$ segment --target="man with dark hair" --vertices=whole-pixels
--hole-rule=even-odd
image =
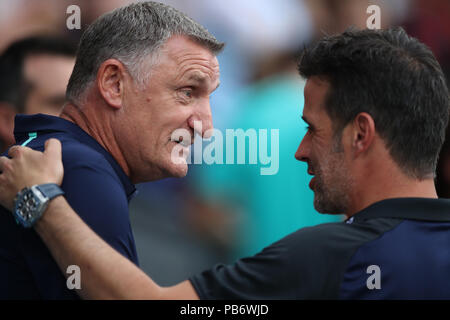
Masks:
[[[82,271],[80,296],[88,298],[260,299],[450,299],[450,287],[447,283],[450,260],[448,245],[450,238],[450,200],[438,199],[433,181],[437,158],[442,145],[449,116],[449,94],[442,72],[431,51],[417,40],[408,36],[402,29],[351,31],[339,35],[326,37],[304,52],[299,63],[300,74],[306,77],[304,119],[310,126],[295,155],[298,160],[307,162],[309,174],[314,175],[309,185],[314,192],[314,208],[323,213],[345,213],[348,219],[341,223],[332,223],[301,229],[266,248],[255,256],[243,259],[230,266],[219,265],[173,287],[161,288],[135,266],[115,252],[82,222],[62,196],[52,200],[47,211],[37,223],[35,229],[42,238],[63,270],[69,265],[76,264]],[[5,171],[0,177],[1,202],[12,209],[13,196],[25,186],[49,182],[59,184],[62,178],[59,142],[50,140],[44,154],[18,147],[10,151],[11,159],[1,158],[0,164]]]
[[[16,113],[29,114],[41,113],[53,115],[58,115],[64,103],[65,90],[75,62],[76,47],[64,39],[51,36],[31,36],[14,42],[1,54],[0,59],[0,152],[14,143],[13,129],[14,123],[14,117]]]

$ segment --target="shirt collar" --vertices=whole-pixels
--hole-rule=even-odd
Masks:
[[[16,115],[15,120],[15,125],[14,134],[16,141],[21,141],[28,136],[29,132],[37,132],[39,137],[39,133],[64,132],[68,134],[80,142],[92,148],[103,155],[110,164],[116,173],[124,187],[128,200],[131,200],[135,193],[136,189],[133,184],[117,162],[108,151],[103,148],[96,140],[77,125],[69,121],[59,117],[41,114],[37,114],[35,115]]]
[[[346,220],[361,221],[373,218],[395,218],[416,220],[450,222],[450,199],[415,198],[395,198],[391,199],[386,199],[375,203],[364,209],[348,219]]]

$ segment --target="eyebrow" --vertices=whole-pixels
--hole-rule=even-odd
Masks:
[[[199,82],[205,82],[206,78],[207,77],[197,74],[199,73],[194,73],[189,76],[188,80],[193,80]]]
[[[188,80],[192,80],[200,83],[204,83],[206,81],[206,77],[204,76],[202,76],[198,74],[191,74],[193,75],[189,76]],[[219,82],[215,88],[212,90],[215,91],[220,85],[220,80]]]
[[[313,130],[315,130],[315,126],[309,121],[307,119],[303,114],[301,117],[306,124]]]

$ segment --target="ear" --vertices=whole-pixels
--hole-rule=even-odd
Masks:
[[[124,90],[124,83],[125,79],[128,75],[125,67],[121,62],[115,59],[108,59],[101,64],[97,73],[97,85],[100,93],[103,98],[108,105],[116,109],[120,109],[122,106]]]
[[[375,136],[375,123],[371,115],[365,112],[361,112],[355,117],[353,121],[353,127],[352,148],[354,151],[354,156],[357,157],[366,152],[370,148],[373,143]]]
[[[2,142],[4,147],[9,146],[15,143],[15,141],[13,133],[14,129],[14,118],[16,113],[14,108],[8,103],[4,102],[0,102],[0,148]]]

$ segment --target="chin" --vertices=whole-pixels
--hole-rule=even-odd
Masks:
[[[171,176],[178,178],[182,178],[186,176],[188,172],[188,169],[186,164],[186,168],[180,169],[174,172],[175,173]]]
[[[177,164],[170,163],[169,166],[166,171],[167,173],[167,177],[171,177],[182,178],[186,176],[188,172],[188,167],[187,163],[183,163]]]
[[[188,171],[188,164],[181,164],[165,163],[165,164],[157,166],[152,167],[151,169],[146,171],[145,174],[141,172],[141,176],[132,178],[132,183],[140,183],[160,180],[173,177],[178,178],[182,178],[186,176]]]

